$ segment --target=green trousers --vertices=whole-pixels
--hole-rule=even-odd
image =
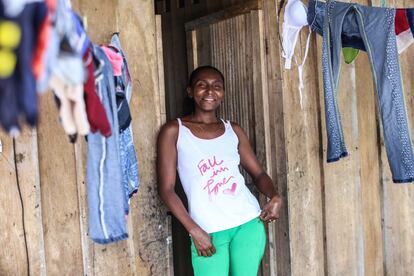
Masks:
[[[217,232],[211,233],[212,242],[216,249],[216,253],[209,257],[198,256],[193,241],[191,241],[192,264],[195,276],[257,276],[260,263],[263,256],[266,243],[266,233],[263,223],[258,217],[248,222],[233,228]]]

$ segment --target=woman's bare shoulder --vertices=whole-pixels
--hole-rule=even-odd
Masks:
[[[162,126],[160,130],[159,135],[160,138],[167,137],[175,137],[178,135],[179,125],[177,119],[174,119],[167,122]]]

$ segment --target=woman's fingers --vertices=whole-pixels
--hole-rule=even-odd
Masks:
[[[263,210],[260,216],[260,219],[265,222],[273,222],[274,220],[279,218],[279,215],[278,217],[277,213],[269,211],[264,210],[264,212]]]
[[[216,250],[213,244],[210,242],[209,244],[205,245],[206,246],[200,245],[196,246],[198,256],[202,256],[207,257],[211,256],[216,253]]]
[[[213,245],[212,247],[205,249],[201,250],[197,250],[198,255],[200,256],[209,257],[215,254],[216,252],[215,248],[214,247]]]

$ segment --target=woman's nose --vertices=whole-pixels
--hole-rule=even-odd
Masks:
[[[213,87],[209,85],[206,90],[206,91],[208,94],[212,94],[213,92]]]

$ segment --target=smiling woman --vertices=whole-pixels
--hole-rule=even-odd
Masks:
[[[216,111],[225,97],[225,82],[222,72],[211,66],[202,66],[192,72],[187,89],[188,97],[194,100],[194,112],[190,115],[168,122],[162,127],[158,139],[158,153],[157,170],[160,196],[171,211],[184,226],[192,238],[192,262],[195,275],[256,275],[264,252],[266,237],[263,222],[270,222],[278,218],[282,203],[282,199],[275,190],[272,181],[260,165],[251,147],[246,134],[238,124],[217,118]],[[239,170],[240,164],[251,176],[259,190],[270,199],[261,209],[256,199],[247,188],[244,179]],[[177,170],[190,206],[188,213],[175,191],[176,174]]]

